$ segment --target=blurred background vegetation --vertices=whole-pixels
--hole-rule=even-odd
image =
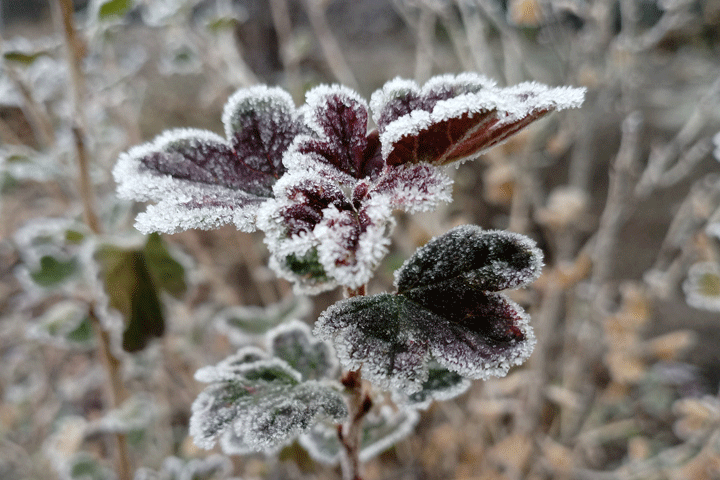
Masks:
[[[522,232],[537,240],[547,257],[544,275],[530,288],[512,295],[531,315],[539,344],[529,362],[502,379],[474,383],[469,393],[424,412],[414,433],[366,465],[366,479],[720,479],[720,136],[720,71],[720,0],[94,0],[74,3],[74,36],[66,34],[61,0],[2,0],[0,15],[0,356],[0,476],[4,479],[207,478],[338,479],[337,470],[316,464],[295,444],[271,459],[261,455],[227,458],[195,448],[186,433],[190,406],[202,387],[191,378],[196,369],[219,361],[248,339],[227,326],[228,308],[242,306],[236,323],[274,322],[282,308],[310,323],[341,294],[333,292],[312,298],[312,306],[292,309],[291,288],[268,271],[263,237],[226,228],[142,239],[133,231],[132,220],[139,207],[116,199],[110,172],[119,153],[172,127],[198,127],[222,133],[221,108],[234,90],[257,83],[283,86],[301,105],[305,91],[320,83],[344,83],[366,97],[396,75],[421,81],[443,72],[477,71],[507,86],[526,80],[588,88],[582,109],[553,114],[477,160],[455,169],[454,202],[429,215],[399,216],[392,249],[369,288],[370,294],[390,289],[394,269],[429,238],[464,222]]]

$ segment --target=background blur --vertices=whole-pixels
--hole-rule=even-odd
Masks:
[[[366,97],[396,75],[423,82],[435,74],[476,71],[506,86],[525,81],[588,87],[584,107],[553,114],[482,157],[454,169],[454,202],[431,214],[399,215],[391,250],[369,287],[370,294],[392,289],[392,273],[420,244],[460,223],[519,231],[535,238],[547,256],[544,274],[531,288],[512,294],[530,313],[539,343],[529,362],[502,379],[474,383],[469,393],[425,411],[414,433],[366,465],[366,479],[719,479],[720,468],[720,137],[713,138],[720,130],[720,0],[103,0],[75,3],[76,38],[68,51],[59,1],[2,0],[0,14],[0,365],[0,475],[3,479],[116,478],[116,445],[126,441],[131,474],[142,466],[145,478],[339,479],[337,469],[313,463],[297,444],[283,450],[278,458],[256,455],[225,460],[194,447],[186,432],[190,406],[202,387],[191,377],[198,368],[218,362],[237,348],[236,339],[217,325],[216,314],[231,306],[269,307],[290,296],[291,288],[266,268],[267,253],[260,234],[243,234],[230,227],[208,232],[192,231],[162,237],[184,287],[158,293],[165,323],[157,338],[131,354],[110,331],[111,356],[102,353],[101,329],[89,327],[99,278],[82,246],[93,233],[143,251],[131,225],[141,206],[117,200],[110,172],[119,153],[172,127],[196,127],[222,133],[221,110],[235,89],[259,83],[283,86],[302,105],[305,91],[320,83],[343,83]],[[333,292],[316,297],[304,319],[310,323],[341,294]],[[107,358],[119,359],[120,397],[109,395]],[[109,399],[140,399],[118,414]],[[93,204],[100,228],[86,226],[88,204]],[[80,143],[87,157],[86,183],[77,161]],[[75,72],[69,50],[79,58]],[[175,455],[175,468],[164,460]]]

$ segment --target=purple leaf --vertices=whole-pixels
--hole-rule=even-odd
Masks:
[[[121,197],[143,201],[149,200],[159,202],[138,216],[137,228],[144,232],[160,231],[171,233],[190,228],[216,228],[223,224],[233,222],[241,230],[254,231],[257,209],[261,203],[272,196],[272,186],[284,172],[282,157],[297,135],[308,131],[288,94],[279,89],[259,86],[237,92],[230,98],[222,116],[229,141],[211,132],[194,129],[182,129],[166,132],[151,142],[135,147],[121,155],[113,172]]]
[[[434,165],[443,165],[476,157],[551,111],[578,107],[582,102],[585,89],[551,88],[535,83],[526,83],[507,88],[499,88],[483,77],[471,74],[463,74],[456,77],[446,75],[433,78],[421,89],[412,82],[398,79],[391,81],[381,90],[374,93],[371,102],[375,120],[379,127],[383,157],[388,165],[400,165],[408,163],[430,163]]]
[[[301,138],[293,149],[302,155],[309,156],[314,160],[331,166],[354,180],[376,175],[383,164],[379,153],[380,147],[378,134],[368,135],[367,125],[368,121],[367,104],[354,92],[344,87],[323,85],[315,88],[307,94],[305,112],[316,135]]]
[[[263,85],[237,91],[228,101],[223,112],[223,121],[228,139],[243,168],[244,178],[257,178],[264,188],[264,196],[270,196],[272,185],[285,171],[282,161],[283,155],[298,134],[307,133],[307,128],[301,120],[290,95],[280,88],[269,88]]]

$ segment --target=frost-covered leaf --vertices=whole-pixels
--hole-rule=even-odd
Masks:
[[[306,323],[297,320],[293,320],[275,328],[267,334],[267,341],[270,355],[283,360],[302,375],[303,380],[319,380],[325,378],[332,378],[334,373],[337,369],[337,363],[331,346],[325,342],[313,337],[310,328]]]
[[[203,448],[212,448],[219,437],[227,438],[238,446],[254,451],[271,450],[290,441],[321,418],[330,418],[337,421],[347,416],[347,409],[340,393],[329,387],[315,381],[301,382],[301,376],[284,361],[275,358],[230,366],[201,369],[196,377],[201,380],[214,382],[201,393],[193,404],[190,431],[197,445]]]
[[[280,89],[257,86],[239,91],[228,100],[223,115],[227,140],[211,132],[193,129],[172,130],[161,135],[152,142],[135,147],[120,156],[113,172],[120,197],[143,201],[150,200],[159,202],[138,216],[136,227],[143,232],[160,231],[171,233],[190,228],[212,229],[226,223],[234,223],[240,230],[254,231],[256,211],[260,204],[272,195],[272,186],[284,172],[282,156],[297,134],[306,131],[288,93]]]
[[[235,306],[227,308],[218,313],[214,321],[217,328],[226,334],[232,343],[236,345],[244,345],[252,342],[274,327],[292,319],[302,319],[310,313],[312,305],[307,297],[290,295],[280,302],[266,307],[248,306]]]
[[[417,411],[404,409],[400,410],[394,409],[387,405],[385,405],[368,414],[363,420],[359,458],[362,462],[366,462],[391,447],[396,443],[411,434],[419,419]],[[339,462],[341,454],[341,447],[336,426],[321,421],[299,437],[299,442],[308,452],[313,459],[324,464],[333,465]]]
[[[470,386],[471,382],[457,373],[444,368],[435,362],[430,362],[428,370],[428,378],[422,385],[422,390],[409,395],[406,395],[401,392],[395,392],[393,399],[398,403],[414,409],[423,410],[427,409],[433,401],[442,401],[454,398],[466,392]]]
[[[151,423],[156,414],[154,401],[149,396],[142,394],[138,394],[124,401],[120,407],[110,411],[102,418],[89,428],[97,431],[117,433],[127,433],[133,431],[146,429]]]
[[[308,92],[306,98],[305,112],[309,124],[313,130],[314,135],[300,138],[290,151],[286,160],[289,170],[317,162],[334,170],[338,179],[351,183],[353,179],[371,177],[377,174],[384,164],[379,154],[380,147],[379,138],[376,134],[368,135],[367,125],[368,115],[366,102],[351,90],[343,87],[321,85]]]
[[[122,346],[126,351],[133,352],[144,349],[151,338],[163,336],[165,324],[159,291],[163,290],[177,297],[181,296],[186,290],[184,275],[184,267],[171,257],[158,234],[149,236],[145,246],[128,248],[107,243],[99,246],[94,256],[101,269],[101,276],[106,292],[109,297],[109,306],[120,312],[125,320],[125,329],[123,333]]]
[[[76,259],[71,258],[67,260],[58,259],[50,255],[45,255],[40,258],[39,269],[30,272],[30,276],[37,285],[47,288],[53,287],[61,284],[69,278],[78,273],[79,268]]]
[[[14,239],[22,259],[22,264],[17,271],[18,277],[29,288],[38,288],[43,291],[50,291],[58,289],[69,289],[83,277],[83,266],[80,248],[85,235],[83,226],[77,224],[72,220],[60,218],[38,218],[27,223],[16,232]]]
[[[695,308],[713,311],[720,311],[720,265],[715,262],[700,262],[691,266],[688,272],[687,278],[683,284],[683,289],[685,293],[687,303],[691,306]]]
[[[522,235],[510,232],[494,230],[484,230],[477,226],[466,225],[455,228],[429,242],[421,248],[395,272],[395,285],[399,292],[418,297],[422,287],[435,289],[446,283],[460,281],[484,291],[496,291],[517,288],[533,281],[539,276],[542,266],[543,255],[532,240]]]
[[[350,370],[361,369],[365,378],[386,389],[398,389],[409,395],[421,391],[429,378],[429,362],[432,358],[443,367],[470,379],[486,379],[492,376],[504,376],[511,366],[521,364],[532,352],[535,340],[528,318],[521,307],[495,291],[505,288],[516,288],[538,278],[543,256],[531,240],[516,234],[492,231],[486,232],[477,227],[460,226],[431,241],[408,259],[396,276],[397,293],[350,298],[339,302],[324,311],[316,324],[314,333],[321,338],[333,340],[341,365]]]
[[[454,162],[474,158],[506,139],[528,125],[552,111],[580,107],[584,97],[584,89],[562,87],[552,88],[536,83],[525,83],[501,89],[488,79],[475,74],[466,73],[456,76],[444,75],[432,78],[421,88],[413,82],[401,79],[394,79],[372,95],[371,104],[374,119],[378,126],[382,148],[382,156],[388,165],[400,165],[408,163],[430,163],[434,165],[444,165]]]
[[[59,302],[51,307],[32,325],[28,329],[28,337],[41,341],[67,348],[77,348],[88,349],[94,347],[94,338],[88,314],[88,308],[86,304],[68,300]]]
[[[441,169],[428,164],[419,164],[417,165],[402,165],[385,168],[376,182],[369,189],[370,196],[381,198],[390,206],[395,209],[401,209],[411,213],[434,210],[442,202],[451,202],[452,181]]]
[[[314,293],[333,288],[338,284],[356,288],[366,283],[371,277],[373,271],[385,255],[389,244],[389,234],[394,224],[392,217],[392,205],[387,196],[373,193],[366,181],[359,181],[347,196],[340,184],[310,172],[289,171],[275,186],[275,199],[266,203],[259,214],[259,227],[266,232],[265,241],[272,254],[270,265],[278,274],[294,283],[297,290],[304,293]]]

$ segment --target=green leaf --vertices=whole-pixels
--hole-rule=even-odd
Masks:
[[[49,255],[45,255],[40,258],[40,269],[35,271],[30,272],[31,279],[38,285],[45,288],[55,287],[61,284],[66,280],[73,276],[78,270],[78,265],[76,259],[72,258],[68,260],[61,260]]]
[[[187,289],[184,277],[184,268],[170,256],[159,235],[150,235],[144,247],[132,249],[123,248],[108,244],[100,246],[96,253],[96,258],[101,266],[101,273],[106,292],[110,298],[110,306],[120,312],[124,317],[126,326],[123,336],[123,349],[132,352],[144,349],[152,338],[162,336],[165,328],[165,321],[159,295],[164,290],[177,297],[181,296]]]
[[[134,5],[134,0],[108,0],[100,4],[98,11],[98,18],[101,20],[107,20],[112,18],[121,17],[127,13]]]
[[[81,244],[85,238],[84,234],[76,230],[68,229],[65,233],[65,239],[68,244],[72,244],[77,245]]]
[[[85,349],[93,347],[94,336],[88,313],[88,308],[86,304],[78,301],[65,300],[57,303],[48,308],[37,321],[28,326],[28,337],[47,343],[66,348],[81,348]]]
[[[106,293],[110,299],[110,306],[120,312],[125,320],[126,329],[123,333],[122,345],[124,350],[131,352],[143,350],[152,338],[162,336],[164,332],[164,319],[159,297],[158,289],[154,284],[150,273],[141,252],[134,250],[126,250],[106,244],[97,251],[97,258],[103,269],[102,275]]]
[[[198,397],[193,404],[190,425],[190,432],[199,447],[210,449],[220,437],[222,448],[229,454],[241,454],[253,451],[273,451],[291,441],[300,433],[307,430],[319,419],[328,418],[338,421],[347,416],[347,409],[342,395],[334,389],[315,381],[300,382],[300,374],[294,370],[284,361],[275,358],[242,364],[222,362],[216,366],[203,368],[196,373],[196,380],[213,382]]]
[[[220,312],[215,319],[215,323],[229,338],[236,345],[244,345],[257,339],[257,337],[263,335],[272,328],[291,319],[299,319],[307,316],[311,309],[311,302],[304,296],[290,296],[280,302],[266,307],[246,306],[235,306],[227,308]]]
[[[66,337],[69,341],[82,344],[88,343],[93,337],[92,325],[91,325],[89,317],[85,317],[81,323],[73,330],[66,335]]]
[[[442,284],[459,281],[484,291],[494,292],[511,288],[517,288],[533,281],[539,276],[543,263],[543,255],[532,240],[525,236],[516,233],[496,230],[485,230],[475,225],[461,225],[433,239],[413,254],[396,273],[395,284],[401,294],[420,287],[442,288]]]
[[[330,345],[313,337],[308,325],[298,320],[292,320],[289,322],[281,325],[269,332],[267,341],[272,355],[285,361],[293,368],[301,374],[304,380],[318,380],[324,378],[333,378],[333,373],[338,369],[334,354]]]
[[[114,474],[108,469],[102,466],[95,457],[86,452],[81,452],[76,454],[69,460],[68,471],[69,478],[73,480],[109,480],[114,478]]]
[[[424,410],[428,408],[433,401],[442,401],[452,399],[466,392],[470,386],[471,382],[457,373],[444,368],[435,362],[431,362],[428,371],[428,378],[422,385],[422,389],[410,395],[405,395],[400,392],[395,392],[393,399],[396,403],[405,405],[413,409]]]
[[[4,60],[14,62],[20,63],[24,65],[29,65],[31,64],[40,57],[48,54],[48,52],[42,51],[30,53],[23,52],[17,51],[8,51],[3,54]]]
[[[156,285],[178,299],[187,291],[187,285],[185,281],[185,270],[183,266],[171,256],[164,244],[159,234],[154,233],[149,236],[143,252],[144,258],[149,271]]]

